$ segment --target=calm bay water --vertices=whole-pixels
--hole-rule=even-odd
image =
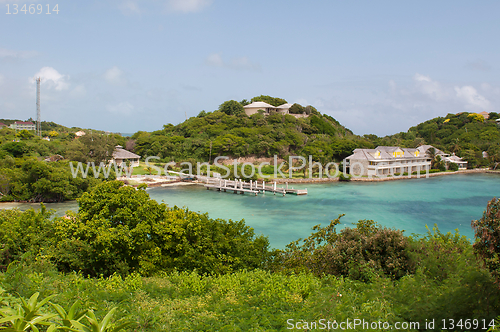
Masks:
[[[210,217],[236,220],[245,219],[246,224],[254,228],[256,234],[268,235],[272,247],[282,248],[291,241],[309,236],[312,226],[319,224],[326,225],[340,214],[344,214],[340,228],[349,226],[361,219],[371,219],[385,226],[404,230],[407,235],[414,233],[421,234],[426,233],[426,224],[431,230],[435,223],[443,233],[458,229],[462,235],[472,238],[473,234],[470,224],[471,220],[480,218],[489,200],[495,196],[500,196],[500,176],[492,174],[476,174],[472,175],[456,175],[419,179],[373,183],[337,183],[294,185],[294,188],[308,188],[309,194],[305,196],[288,195],[284,197],[269,194],[255,196],[243,195],[213,191],[197,185],[172,187],[153,188],[147,191],[153,199],[164,202],[170,206],[188,207],[190,210],[209,213]],[[76,202],[58,204],[47,204],[49,208],[54,208],[61,214],[68,209],[77,210]],[[23,204],[20,208],[25,209],[31,206]]]

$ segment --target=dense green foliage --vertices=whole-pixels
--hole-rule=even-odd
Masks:
[[[95,314],[100,320],[114,307],[118,307],[117,315],[137,323],[137,327],[128,331],[217,331],[224,330],[247,331],[281,331],[289,327],[286,320],[293,319],[292,324],[322,320],[364,319],[368,321],[407,322],[420,322],[422,332],[426,320],[436,319],[435,331],[440,331],[441,319],[486,319],[486,327],[500,311],[500,293],[491,275],[477,263],[468,241],[456,235],[442,234],[436,231],[418,239],[409,239],[412,259],[415,265],[415,273],[393,280],[382,275],[375,275],[367,282],[332,276],[317,276],[307,271],[285,274],[260,270],[242,271],[221,275],[201,275],[195,272],[178,272],[160,273],[151,277],[143,277],[135,273],[123,277],[117,274],[108,277],[86,278],[80,273],[60,274],[47,261],[41,260],[31,264],[13,263],[0,277],[0,284],[7,292],[3,297],[4,302],[13,308],[19,301],[19,296],[27,298],[39,290],[42,296],[53,296],[50,300],[68,309],[78,299],[82,308],[94,308]]]
[[[199,117],[193,117],[176,126],[169,124],[161,130],[150,133],[138,132],[131,137],[135,140],[135,152],[143,157],[152,156],[158,156],[164,162],[189,160],[196,161],[206,161],[219,155],[234,157],[244,157],[248,156],[263,157],[271,157],[275,155],[285,159],[290,155],[312,155],[315,161],[326,161],[339,160],[351,154],[354,148],[361,146],[366,147],[373,147],[371,143],[365,139],[355,136],[347,129],[342,126],[334,119],[313,110],[313,116],[297,119],[291,115],[273,114],[266,116],[259,114],[255,114],[249,117],[244,114],[240,115],[230,115],[220,111],[200,113]]]
[[[61,218],[51,218],[50,213],[44,211],[38,212],[0,211],[0,265],[5,267],[14,260],[20,259],[26,253],[33,257],[41,255],[55,264],[62,271],[83,271],[87,276],[110,275],[117,272],[123,275],[133,272],[139,272],[145,276],[159,271],[182,270],[196,270],[202,273],[225,273],[242,269],[251,269],[262,267],[268,255],[268,240],[261,236],[255,237],[252,229],[246,226],[242,220],[237,222],[210,218],[206,215],[175,207],[170,208],[151,199],[144,189],[135,189],[117,181],[109,181],[98,185],[78,200],[80,207],[78,214],[71,213]]]
[[[238,116],[244,114],[244,110],[243,105],[242,106],[239,102],[232,100],[230,100],[225,102],[219,106],[219,111],[224,113],[228,115],[236,115]]]
[[[92,186],[104,179],[103,175],[96,172],[94,178],[94,169],[90,166],[87,178],[78,177],[74,178],[68,161],[86,162],[94,162],[98,168],[100,162],[108,162],[116,144],[125,144],[125,138],[118,135],[90,131],[87,135],[76,139],[74,133],[78,128],[67,128],[51,122],[42,122],[43,135],[50,136],[50,141],[34,136],[32,132],[25,130],[16,133],[13,129],[5,128],[0,131],[0,201],[14,201],[51,202],[75,199]],[[113,169],[108,179],[112,180],[116,177]]]
[[[485,265],[492,273],[496,277],[498,282],[500,283],[500,200],[494,197],[488,204],[482,218],[478,220],[473,220],[471,224],[477,240],[473,245],[475,253],[484,261]]]
[[[0,163],[0,201],[10,201],[14,200],[19,201],[42,202],[57,202],[75,199],[92,186],[104,179],[102,173],[98,179],[94,178],[92,169],[90,169],[88,178],[77,177],[73,177],[68,161],[50,162],[40,161],[33,157],[17,158],[15,159],[7,155]],[[114,179],[114,170],[110,175],[109,180]]]
[[[289,244],[286,250],[278,252],[273,263],[276,269],[283,271],[295,271],[308,270],[318,275],[329,274],[340,276],[347,276],[353,279],[368,281],[380,274],[385,275],[393,279],[397,279],[412,272],[407,251],[408,247],[408,240],[401,231],[388,229],[377,224],[372,221],[362,220],[358,222],[356,228],[344,228],[337,234],[335,227],[340,221],[342,215],[325,227],[315,226],[313,234],[304,240],[301,246],[298,241]]]
[[[287,101],[281,98],[273,97],[266,95],[261,95],[251,99],[251,102],[255,102],[260,101],[265,102],[271,105],[276,107],[287,103]]]

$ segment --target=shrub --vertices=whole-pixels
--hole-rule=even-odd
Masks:
[[[344,175],[344,173],[340,173],[339,177],[339,181],[342,181],[347,182],[351,180],[351,175],[348,174]]]
[[[474,231],[476,240],[473,246],[474,251],[478,257],[482,259],[485,265],[497,279],[500,283],[500,199],[494,198],[490,201],[489,201],[481,219],[472,221],[471,225]]]
[[[101,274],[110,275],[116,272],[123,275],[132,272],[139,272],[146,275],[159,271],[196,269],[202,273],[224,273],[242,269],[253,269],[261,266],[267,257],[269,242],[264,236],[255,237],[253,230],[241,221],[210,219],[207,214],[202,214],[175,207],[170,208],[151,199],[143,187],[139,186],[137,190],[118,181],[114,181],[101,184],[78,199],[80,208],[78,214],[70,214],[65,218],[60,218],[54,221],[54,244],[50,249],[50,257],[62,271],[80,270],[89,275],[96,276]]]
[[[301,270],[305,267],[318,275],[329,274],[347,276],[353,279],[366,281],[371,280],[378,275],[386,275],[393,279],[397,279],[407,274],[410,270],[410,264],[406,249],[408,245],[407,239],[401,231],[385,228],[370,220],[359,220],[355,228],[346,228],[337,233],[334,227],[340,223],[342,215],[325,227],[315,226],[312,235],[305,239],[303,244],[299,247],[299,241],[294,242],[287,246],[286,250],[276,252],[273,268],[280,270]]]

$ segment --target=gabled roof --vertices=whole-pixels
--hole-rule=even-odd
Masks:
[[[426,157],[422,155],[414,156],[417,149],[409,148],[389,147],[385,146],[380,146],[374,149],[355,149],[352,155],[345,159],[362,160],[376,161],[385,160],[398,160],[416,158],[420,159]],[[403,157],[394,157],[393,153],[399,149],[403,151]],[[380,152],[380,156],[376,157],[376,152]]]
[[[417,148],[421,153],[427,153],[427,150],[430,148],[434,148],[435,150],[435,154],[438,155],[445,155],[447,154],[431,145],[422,145]]]
[[[363,160],[371,160],[376,158],[371,154],[376,152],[376,150],[374,149],[356,149],[352,152],[354,153],[346,158],[346,159]]]
[[[275,108],[282,109],[287,109],[292,108],[290,107],[294,104],[286,103],[284,104],[283,104],[279,106],[278,106]]]
[[[0,126],[7,126],[5,124],[0,122]]]
[[[402,149],[398,147],[386,146],[379,146],[375,149],[378,150],[388,152],[393,152],[399,149]]]
[[[115,149],[114,153],[113,151],[113,158],[118,159],[136,159],[140,158],[140,156],[133,153],[124,149],[120,146],[118,146]]]
[[[244,106],[244,108],[277,108],[267,103],[260,101],[256,101],[258,102],[253,102],[250,104]]]

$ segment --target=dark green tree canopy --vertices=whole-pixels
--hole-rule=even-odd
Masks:
[[[238,102],[234,100],[228,100],[230,101],[226,101],[220,105],[218,110],[228,115],[240,115],[244,114],[244,109],[242,105]]]
[[[292,105],[289,110],[289,113],[294,114],[303,114],[305,111],[304,107],[301,105],[297,103],[296,103]]]
[[[260,101],[265,102],[276,107],[287,103],[287,101],[281,98],[273,97],[266,95],[261,95],[251,99],[252,102],[255,102]]]

